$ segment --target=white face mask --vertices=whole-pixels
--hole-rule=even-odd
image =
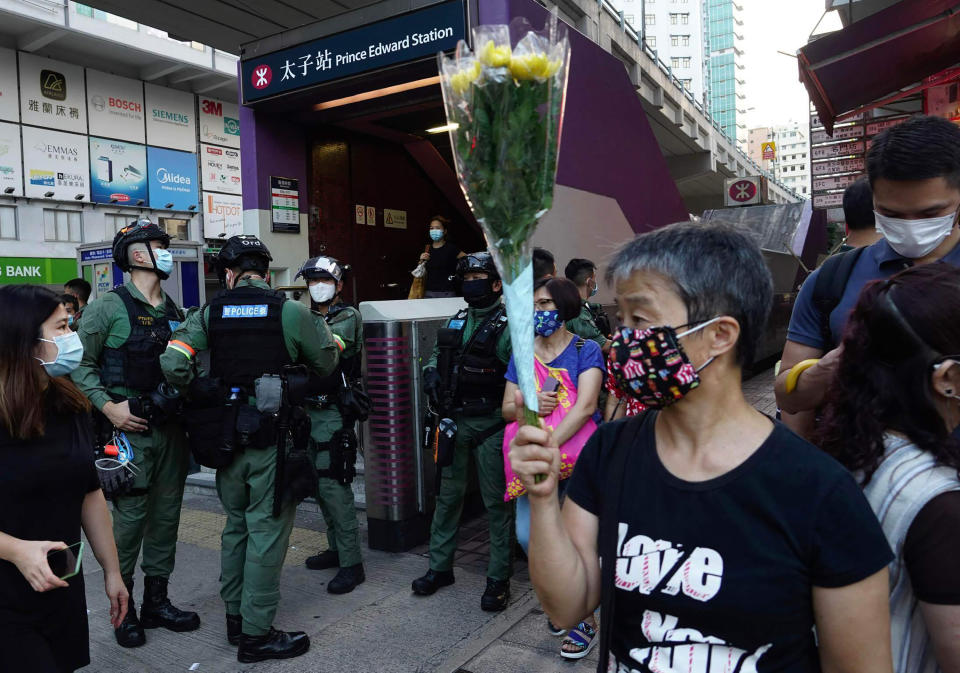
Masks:
[[[324,304],[332,300],[336,293],[336,286],[337,285],[319,282],[309,287],[309,291],[311,296],[314,301],[320,304]]]
[[[911,259],[920,259],[931,253],[949,236],[953,228],[957,213],[937,217],[909,220],[905,219],[889,217],[875,211],[876,230],[881,233],[893,249],[902,256]]]

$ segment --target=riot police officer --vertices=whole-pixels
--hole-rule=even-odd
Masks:
[[[319,324],[325,322],[342,348],[339,367],[331,376],[314,378],[310,391],[313,395],[308,400],[308,411],[311,421],[311,445],[319,475],[318,501],[328,529],[328,549],[306,559],[306,566],[313,570],[339,567],[338,574],[327,584],[327,591],[336,594],[348,593],[365,580],[353,491],[350,485],[355,475],[354,466],[356,458],[357,438],[350,418],[345,419],[342,410],[342,392],[360,378],[362,338],[362,319],[359,311],[341,300],[344,270],[337,260],[325,255],[306,260],[296,275],[306,279],[315,321]]]
[[[119,230],[111,246],[115,264],[130,274],[130,281],[108,293],[87,306],[78,332],[85,348],[81,365],[71,378],[115,429],[124,432],[133,452],[133,464],[138,468],[131,492],[114,497],[113,526],[122,576],[132,597],[127,615],[114,634],[122,647],[136,647],[146,643],[144,628],[162,627],[178,632],[196,630],[200,625],[199,615],[173,607],[167,595],[168,580],[174,569],[177,537],[184,486],[189,462],[183,429],[175,417],[176,400],[165,394],[158,358],[184,315],[161,287],[161,280],[168,278],[173,266],[173,256],[167,248],[171,239],[157,224],[141,219]],[[143,554],[144,592],[139,619],[132,600],[134,569],[142,547]]]
[[[216,260],[221,284],[227,288],[201,309],[192,309],[159,360],[169,382],[197,398],[213,389],[220,391],[206,422],[190,421],[191,448],[202,464],[209,464],[199,452],[208,450],[228,458],[217,465],[217,491],[227,516],[222,536],[221,567],[221,595],[225,603],[228,640],[238,646],[238,661],[246,663],[299,656],[309,650],[310,640],[304,632],[281,632],[272,627],[278,606],[280,574],[294,520],[296,501],[278,501],[283,462],[290,454],[284,433],[273,429],[276,416],[266,413],[277,390],[284,401],[273,406],[273,412],[290,408],[286,400],[292,382],[286,380],[289,365],[301,363],[320,376],[332,373],[337,365],[338,348],[326,326],[317,327],[306,307],[269,288],[270,255],[266,246],[254,236],[233,236],[225,243]],[[210,350],[210,376],[196,378],[196,353]],[[191,399],[191,409],[206,407],[197,399]],[[219,441],[211,439],[211,429]],[[273,383],[284,382],[275,390]]]
[[[429,571],[412,582],[412,590],[419,595],[428,595],[454,582],[453,565],[457,533],[467,482],[468,461],[472,452],[476,464],[481,494],[489,518],[490,546],[486,588],[481,600],[481,609],[488,611],[502,611],[508,603],[514,524],[512,503],[504,502],[505,482],[502,449],[504,422],[500,411],[505,384],[504,375],[511,354],[505,307],[501,304],[502,284],[491,255],[485,251],[464,256],[458,262],[456,279],[469,308],[458,312],[438,333],[437,344],[424,371],[425,389],[442,415],[451,417],[456,427],[450,464],[442,468],[442,478],[431,527]]]

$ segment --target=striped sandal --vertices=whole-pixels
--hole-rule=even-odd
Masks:
[[[548,617],[547,622],[547,628],[548,632],[551,636],[560,637],[566,635],[567,631],[568,630],[560,628],[553,624],[551,620]]]
[[[595,644],[597,632],[591,625],[585,622],[580,622],[575,629],[570,630],[566,638],[562,641],[560,654],[563,658],[575,660],[583,658],[587,656]],[[572,646],[578,649],[568,651],[566,648]]]

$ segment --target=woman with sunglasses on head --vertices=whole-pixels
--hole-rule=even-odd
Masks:
[[[84,350],[77,334],[69,329],[68,316],[59,296],[41,286],[13,285],[0,288],[0,671],[29,671],[33,673],[64,673],[89,664],[87,613],[82,569],[72,577],[82,529],[103,571],[113,627],[121,623],[127,608],[127,592],[121,579],[109,514],[93,462],[92,437],[88,427],[89,403],[67,376],[79,363]],[[53,573],[48,555],[70,546],[72,567],[66,566],[61,577]]]
[[[893,654],[895,673],[960,672],[960,513],[960,443],[955,435],[960,419],[960,269],[943,263],[910,268],[888,280],[865,287],[847,324],[837,376],[831,388],[818,437],[820,446],[857,475],[897,556],[890,564],[890,599]]]
[[[886,567],[893,554],[858,484],[840,464],[752,407],[742,392],[742,368],[752,360],[772,303],[772,281],[755,240],[737,229],[680,223],[644,234],[623,245],[608,265],[607,279],[614,284],[624,325],[614,332],[609,361],[619,388],[648,407],[642,415],[602,425],[587,443],[577,461],[561,511],[555,496],[561,456],[548,430],[522,426],[510,448],[511,464],[529,493],[531,515],[530,576],[548,617],[563,628],[601,604],[600,671],[653,673],[657,671],[767,673],[891,673]]]

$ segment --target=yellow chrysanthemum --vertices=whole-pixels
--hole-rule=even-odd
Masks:
[[[510,66],[512,49],[508,44],[500,47],[496,46],[493,40],[488,40],[478,54],[479,61],[485,66],[498,68]]]
[[[510,63],[510,71],[512,76],[519,81],[535,79],[541,81],[547,79],[559,70],[560,60],[550,60],[546,53],[534,53],[518,56],[512,56]]]
[[[472,67],[463,69],[454,74],[450,78],[450,83],[453,90],[457,95],[462,95],[479,76],[481,72],[481,66],[479,62],[475,61]]]

